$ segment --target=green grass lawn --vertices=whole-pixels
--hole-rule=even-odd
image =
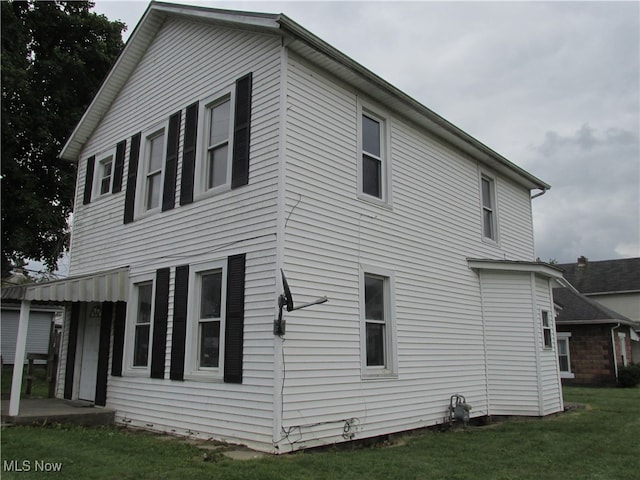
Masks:
[[[316,452],[305,452],[247,461],[234,461],[215,453],[205,462],[202,451],[181,441],[151,434],[115,428],[45,427],[6,427],[2,429],[2,479],[23,478],[99,479],[383,479],[494,479],[600,479],[604,480],[637,478],[640,468],[640,389],[609,389],[565,388],[565,401],[585,403],[587,407],[542,420],[515,420],[486,427],[471,427],[466,431],[430,432],[410,437],[405,445],[393,447],[338,448]],[[35,472],[36,462],[61,462],[61,471],[57,473]],[[7,461],[29,461],[30,472],[7,472]]]

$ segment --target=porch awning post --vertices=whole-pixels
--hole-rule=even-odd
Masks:
[[[21,305],[18,328],[15,353],[14,362],[12,383],[9,410],[9,416],[17,416],[19,412],[21,390],[22,378],[26,353],[27,336],[30,312],[30,307],[31,301],[27,300],[22,300]]]

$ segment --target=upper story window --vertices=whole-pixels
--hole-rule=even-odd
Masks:
[[[146,137],[144,164],[144,210],[147,211],[156,209],[160,207],[162,195],[162,188],[163,170],[165,151],[165,132],[163,128]]]
[[[393,375],[395,371],[395,328],[393,302],[393,274],[376,268],[368,267],[363,267],[361,274],[362,289],[361,298],[361,341],[363,354],[362,367],[364,377],[376,377]]]
[[[220,187],[230,185],[230,181],[231,167],[230,169],[232,149],[230,147],[230,141],[232,134],[231,101],[229,95],[211,104],[206,107],[206,131],[207,135],[206,150],[206,160],[203,166],[203,170],[205,181],[204,189],[206,191]]]
[[[103,195],[111,192],[113,180],[113,168],[114,158],[111,154],[99,160],[97,176],[98,186],[99,195]]]
[[[497,242],[497,231],[496,210],[495,179],[483,174],[481,178],[482,214],[482,221],[483,237]]]
[[[358,161],[359,175],[359,194],[360,198],[382,204],[390,204],[390,155],[389,122],[386,116],[368,109],[359,106],[359,157]]]

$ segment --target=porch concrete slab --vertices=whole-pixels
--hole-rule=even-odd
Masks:
[[[49,423],[61,423],[90,426],[99,425],[113,425],[115,418],[115,411],[106,408],[93,406],[90,402],[74,401],[46,398],[48,399],[21,399],[19,413],[16,417],[7,415],[9,408],[9,400],[1,400],[1,418],[3,424],[23,425]]]

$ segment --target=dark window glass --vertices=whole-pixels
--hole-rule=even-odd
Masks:
[[[216,318],[220,318],[221,312],[221,292],[222,272],[218,271],[213,273],[206,274],[202,276],[201,305],[200,319]]]
[[[373,156],[380,157],[381,148],[380,135],[380,123],[372,119],[365,115],[362,115],[362,149],[366,152]]]
[[[381,198],[382,187],[381,182],[381,162],[366,155],[363,155],[363,192],[369,195]]]
[[[134,351],[134,355],[133,366],[137,366],[146,367],[148,363],[149,342],[150,324],[144,325],[137,325],[135,330]]]
[[[380,323],[366,323],[366,340],[367,348],[366,352],[367,362],[367,366],[385,366],[384,335],[385,337],[385,325]]]
[[[384,321],[385,318],[384,313],[384,279],[379,277],[365,275],[365,318],[368,320],[377,320]]]
[[[201,322],[200,329],[200,367],[219,367],[219,354],[220,332],[220,321]]]

